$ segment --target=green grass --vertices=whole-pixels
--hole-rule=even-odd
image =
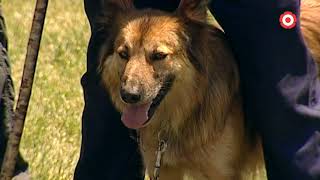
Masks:
[[[27,117],[21,146],[20,148],[23,155],[30,164],[30,171],[32,175],[32,179],[39,180],[66,180],[72,178],[74,169],[79,156],[80,146],[80,139],[81,117],[83,106],[82,91],[80,83],[80,79],[85,70],[86,54],[86,48],[89,37],[89,27],[84,13],[82,0],[50,0],[38,63],[33,92]],[[26,52],[26,48],[34,10],[35,0],[4,0],[2,6],[6,20],[9,39],[9,53],[12,63],[12,70],[17,95],[19,87]]]

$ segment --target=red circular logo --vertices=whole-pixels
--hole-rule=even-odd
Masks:
[[[295,27],[296,25],[297,20],[296,15],[289,11],[287,11],[282,14],[281,15],[279,21],[280,21],[280,25],[284,28],[287,29],[291,29]]]

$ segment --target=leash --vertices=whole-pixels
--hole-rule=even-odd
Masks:
[[[158,148],[156,152],[156,160],[154,168],[153,176],[153,180],[159,180],[160,176],[160,170],[162,162],[163,156],[167,149],[167,141],[166,141],[162,139],[161,138],[160,133],[159,131],[158,138]]]
[[[151,180],[160,180],[160,171],[162,163],[162,161],[164,154],[166,151],[168,146],[167,141],[162,138],[161,137],[161,130],[158,134],[158,146],[156,152],[155,151],[156,157],[156,161],[154,165],[153,175]],[[140,144],[140,149],[141,147],[144,152],[143,140],[142,142],[141,138],[140,131],[137,131],[136,138],[138,144]]]

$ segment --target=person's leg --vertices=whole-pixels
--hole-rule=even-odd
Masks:
[[[0,5],[0,166],[2,164],[5,152],[9,134],[13,123],[13,119],[14,95],[13,82],[11,78],[10,65],[9,56],[8,58],[7,49],[8,45],[7,40],[5,24],[4,18],[1,11],[1,3]],[[17,162],[15,170],[15,174],[26,171],[28,167],[28,165],[22,157],[20,153],[18,155]]]
[[[87,71],[82,78],[81,82],[84,90],[84,94],[85,106],[82,119],[82,141],[80,158],[75,172],[74,179],[79,180],[85,179],[122,180],[140,180],[144,179],[143,167],[137,144],[135,139],[129,136],[133,133],[130,133],[128,129],[123,126],[120,120],[120,114],[114,108],[105,90],[101,85],[99,76],[97,73],[97,58],[99,49],[103,41],[108,38],[106,34],[102,34],[95,30],[94,18],[102,9],[101,0],[84,0],[86,12],[88,18],[91,26],[92,35],[88,46],[87,63]],[[138,0],[136,6],[141,7],[169,7],[167,10],[174,9],[177,5],[172,3],[172,0],[164,0],[147,1],[140,1]],[[169,5],[176,5],[174,8]],[[165,3],[169,6],[164,6]]]
[[[316,67],[304,42],[301,34],[299,18],[300,12],[300,0],[294,0],[279,1],[245,0],[231,1],[223,0],[216,0],[211,2],[211,8],[222,26],[238,59],[242,86],[244,97],[244,106],[246,118],[252,122],[254,122],[262,137],[268,177],[269,180],[289,179],[292,180],[309,180],[313,176],[320,176],[320,147],[319,149],[320,136],[315,134],[306,145],[307,140],[316,132],[320,130],[320,112],[319,81],[317,78]],[[291,11],[297,15],[298,19],[296,27],[289,29],[282,28],[279,19],[281,14],[287,11]],[[306,162],[298,158],[308,159],[308,167],[301,167],[301,164],[295,162]],[[298,149],[306,144],[305,148],[300,150],[296,156]]]

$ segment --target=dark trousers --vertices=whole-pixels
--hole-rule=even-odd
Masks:
[[[302,75],[306,74],[306,62],[311,59],[299,34],[290,33],[274,30],[270,33],[270,27],[276,24],[269,23],[266,29],[258,30],[259,26],[253,25],[243,19],[237,20],[237,16],[248,18],[253,17],[247,9],[239,9],[232,1],[223,1],[231,4],[218,3],[209,5],[215,11],[219,21],[225,29],[227,35],[238,59],[244,95],[244,103],[246,118],[254,124],[262,136],[269,180],[278,180],[289,179],[306,180],[311,179],[307,169],[315,164],[307,165],[305,159],[310,159],[310,155],[303,148],[297,161],[297,152],[320,127],[320,116],[309,116],[299,112],[287,101],[287,97],[278,88],[278,83],[288,74],[295,74]],[[88,48],[87,71],[81,80],[84,90],[85,106],[82,122],[82,140],[81,155],[75,173],[75,179],[87,179],[126,180],[143,179],[142,165],[136,141],[130,137],[130,131],[121,124],[120,115],[113,107],[109,99],[100,84],[100,77],[96,74],[98,50],[106,35],[96,31],[93,19],[101,9],[100,0],[84,0],[86,11],[91,27],[92,34]],[[178,0],[155,0],[151,1],[135,0],[135,4],[137,8],[152,7],[172,11],[178,6]],[[242,42],[246,42],[246,30],[238,26],[248,26],[252,32],[251,43],[246,46]],[[312,148],[306,148],[317,154],[320,150],[313,148],[316,141],[320,141],[320,136],[308,141]],[[261,49],[257,43],[266,41]],[[280,38],[279,43],[270,37]],[[319,160],[312,155],[311,161]],[[283,39],[291,43],[282,43]],[[234,11],[232,15],[225,12]],[[292,53],[288,57],[288,52]],[[284,83],[284,88],[288,85]],[[268,51],[264,51],[266,47]],[[271,44],[275,47],[269,46]]]
[[[7,52],[8,47],[6,31],[5,22],[4,18],[2,15],[1,6],[0,2],[0,167],[1,167],[3,160],[7,144],[9,133],[12,128],[13,122],[13,117],[14,97],[14,93],[13,82],[11,78],[11,74],[10,61]],[[27,161],[26,163],[19,152],[17,159],[16,167],[15,170],[15,174],[22,172],[27,170],[28,166]]]

